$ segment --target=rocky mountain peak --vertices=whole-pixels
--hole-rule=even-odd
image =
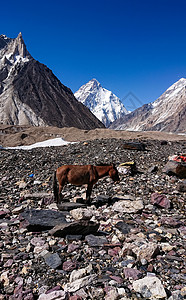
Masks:
[[[0,111],[0,123],[4,124],[17,125],[49,126],[64,127],[76,127],[82,129],[92,129],[104,126],[87,108],[76,100],[71,90],[62,84],[46,66],[40,63],[33,58],[28,51],[25,44],[21,33],[20,32],[16,39],[8,38],[4,35],[0,35],[0,107],[2,108]]]
[[[93,87],[91,88],[93,89],[101,87],[101,85],[97,79],[94,78],[92,79],[87,83],[91,86],[89,87]]]
[[[109,126],[110,123],[119,118],[123,115],[128,113],[126,109],[118,97],[110,91],[102,87],[100,83],[99,83],[97,79],[93,78],[87,83],[80,87],[80,89],[74,94],[78,101],[79,101],[89,108],[94,115],[106,126]]]
[[[0,59],[6,58],[6,60],[9,60],[11,64],[17,61],[17,60],[29,59],[31,58],[31,56],[28,51],[24,42],[21,32],[20,32],[17,38],[13,39],[7,38],[5,35],[1,35],[0,38],[0,50],[1,48],[0,55]]]

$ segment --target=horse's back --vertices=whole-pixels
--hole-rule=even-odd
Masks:
[[[59,176],[66,176],[68,182],[75,185],[89,184],[94,178],[95,176],[95,170],[94,166],[90,165],[63,165],[57,169],[57,174],[59,174]]]

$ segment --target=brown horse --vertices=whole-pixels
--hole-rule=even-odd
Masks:
[[[92,189],[94,184],[101,178],[108,176],[113,179],[114,182],[119,182],[119,177],[117,169],[114,164],[110,165],[100,165],[96,166],[90,165],[64,165],[58,168],[57,169],[54,174],[53,187],[54,194],[55,200],[58,205],[62,200],[63,198],[61,193],[63,188],[65,184],[70,183],[74,185],[80,186],[84,184],[87,184],[86,196],[86,203],[90,205],[90,198]],[[58,180],[59,185],[59,189],[58,191],[57,185],[57,181]]]

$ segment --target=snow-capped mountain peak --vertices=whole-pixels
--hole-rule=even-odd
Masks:
[[[100,83],[94,78],[84,85],[80,87],[80,89],[74,94],[77,100],[81,102],[90,109],[95,116],[103,123],[106,125],[104,126],[109,126],[110,123],[124,115],[128,113],[126,109],[122,103],[119,98],[110,91],[102,87]]]

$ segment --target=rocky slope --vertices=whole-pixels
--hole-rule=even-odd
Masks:
[[[71,90],[62,84],[46,66],[33,59],[27,50],[21,34],[21,32],[16,39],[10,39],[3,35],[0,36],[0,108],[0,123],[3,124],[26,125],[41,126],[48,126],[67,127],[72,126],[83,129],[91,129],[99,127],[104,127],[102,123],[83,105],[76,100]]]
[[[77,99],[82,103],[87,106],[98,119],[107,127],[115,120],[128,113],[128,112],[122,103],[119,98],[110,91],[102,87],[100,83],[95,79],[93,79],[86,83],[85,85],[81,86],[79,90],[74,94]]]
[[[131,113],[123,117],[111,124],[110,128],[114,129],[118,129],[138,131],[155,130],[159,131],[174,132],[185,132],[186,124],[186,79],[182,78],[166,90],[157,100],[152,103],[144,105]]]
[[[186,232],[184,223],[185,219],[185,209],[184,205],[185,193],[179,188],[185,181],[173,176],[168,176],[161,172],[169,155],[185,152],[185,142],[181,141],[165,142],[150,140],[142,140],[146,145],[146,150],[142,151],[127,150],[123,147],[125,140],[108,139],[83,142],[61,147],[29,150],[30,151],[6,150],[0,150],[1,185],[0,208],[0,251],[1,255],[0,266],[0,299],[10,300],[17,299],[33,300],[34,299],[70,299],[157,299],[182,300],[186,294],[184,279],[185,274],[184,261],[185,246],[184,241]],[[60,214],[53,202],[52,185],[52,178],[54,169],[61,164],[86,164],[107,163],[113,161],[117,164],[135,160],[139,172],[135,174],[120,174],[120,183],[115,185],[107,178],[103,178],[94,186],[92,196],[92,206],[85,208],[73,209],[69,212],[64,211]],[[75,187],[68,185],[63,189],[64,201],[70,201],[71,205],[78,205],[77,200],[85,196],[85,187]],[[163,199],[162,207],[154,204],[155,196]],[[63,223],[62,227],[50,230],[57,223]],[[34,213],[37,218],[34,221]]]

